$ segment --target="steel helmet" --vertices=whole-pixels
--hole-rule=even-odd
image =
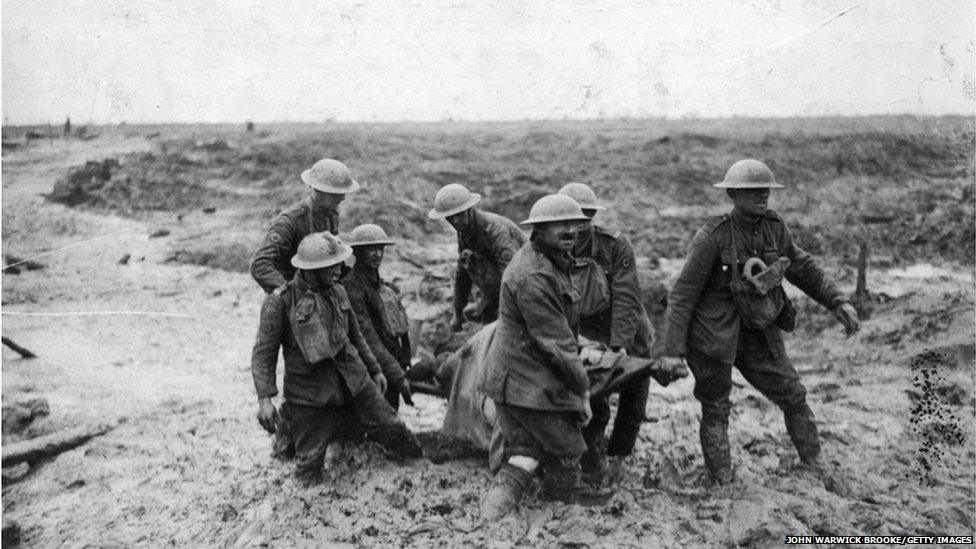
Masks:
[[[342,243],[340,239],[328,232],[318,232],[306,236],[299,244],[296,255],[291,260],[291,264],[298,269],[307,270],[321,269],[335,265],[347,259],[352,253],[352,248]]]
[[[723,181],[713,185],[715,188],[738,188],[742,189],[755,188],[783,188],[784,186],[776,182],[772,172],[767,165],[760,161],[752,159],[744,159],[735,163],[729,168]]]
[[[561,194],[552,194],[541,197],[531,208],[529,218],[520,223],[526,225],[562,221],[588,221],[591,219],[584,215],[580,206],[576,201],[568,196]]]
[[[458,184],[448,184],[441,188],[437,193],[434,200],[434,208],[428,213],[428,217],[432,219],[439,219],[449,217],[464,211],[470,208],[480,201],[481,195],[477,193],[472,193],[465,186]]]
[[[588,185],[576,182],[572,182],[565,185],[560,189],[558,194],[569,196],[578,202],[582,209],[597,210],[605,210],[606,208],[598,203],[595,193]]]
[[[360,184],[352,177],[348,168],[341,162],[331,159],[321,159],[310,168],[301,173],[301,180],[314,189],[324,192],[340,194],[352,193],[360,190]]]
[[[351,247],[375,245],[390,245],[395,243],[387,235],[383,229],[377,225],[373,224],[363,224],[356,227],[342,240]]]

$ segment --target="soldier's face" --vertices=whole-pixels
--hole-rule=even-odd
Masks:
[[[466,232],[470,227],[472,223],[472,210],[469,209],[454,215],[446,217],[446,219],[449,224],[459,232]]]
[[[385,245],[372,245],[370,246],[357,246],[355,249],[356,263],[361,262],[366,266],[374,269],[378,269],[382,262],[385,251]]]
[[[339,205],[344,200],[345,196],[344,194],[333,193],[325,192],[313,189],[313,201],[317,206],[328,207],[334,207]]]
[[[329,288],[337,283],[341,274],[341,263],[331,266],[311,271],[313,277],[315,277],[317,284],[320,288]]]
[[[768,209],[768,203],[770,195],[770,189],[729,189],[727,193],[736,208],[743,213],[756,216],[764,214]]]
[[[549,247],[557,249],[563,252],[568,252],[572,250],[576,242],[580,229],[580,225],[579,221],[560,221],[556,222],[545,223],[537,225],[535,229],[539,241]]]

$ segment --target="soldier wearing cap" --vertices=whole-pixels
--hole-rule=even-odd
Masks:
[[[580,223],[587,219],[576,202],[567,196],[555,194],[538,199],[523,224],[532,226],[531,240],[516,252],[502,278],[499,315],[495,334],[486,352],[483,389],[495,404],[497,420],[504,447],[504,463],[496,475],[491,488],[482,503],[482,516],[490,521],[499,518],[514,508],[532,479],[534,471],[542,465],[542,498],[591,505],[604,503],[612,493],[582,483],[579,461],[586,447],[581,428],[590,417],[587,374],[577,350],[580,293],[571,280],[572,255]]]
[[[792,331],[796,315],[779,282],[783,277],[836,315],[850,337],[860,329],[856,310],[809,254],[797,246],[783,220],[767,206],[771,188],[782,188],[764,162],[749,159],[734,163],[717,187],[725,189],[734,206],[731,213],[709,219],[690,244],[687,260],[669,295],[663,352],[668,362],[686,361],[695,379],[694,395],[701,405],[700,438],[706,469],[712,483],[723,485],[733,480],[728,432],[732,366],[736,367],[748,381],[783,411],[786,428],[802,462],[817,472],[823,473],[818,432],[813,414],[806,401],[806,391],[785,351],[782,331]]]
[[[427,215],[433,219],[445,219],[457,230],[459,259],[455,277],[454,286],[452,330],[458,331],[462,330],[465,317],[464,310],[470,296],[473,283],[483,293],[476,309],[476,320],[485,324],[497,319],[499,303],[499,290],[503,273],[515,253],[526,241],[526,237],[514,222],[500,215],[480,211],[473,207],[482,199],[478,193],[473,193],[460,184],[450,184],[441,188],[435,196],[434,207]]]
[[[252,375],[259,402],[257,417],[262,427],[270,433],[289,428],[294,439],[297,474],[302,478],[313,479],[320,474],[327,447],[340,428],[348,423],[350,414],[365,430],[367,435],[385,447],[397,458],[420,457],[421,451],[418,443],[383,397],[386,381],[376,360],[362,336],[346,292],[338,282],[340,263],[353,252],[329,232],[310,234],[302,240],[291,263],[296,270],[294,277],[267,296],[261,310],[260,324],[252,354]],[[271,400],[277,395],[276,366],[279,348],[284,358],[284,400],[281,413],[290,416],[283,423]]]
[[[408,332],[409,326],[405,309],[400,299],[398,289],[391,283],[382,279],[378,271],[384,256],[385,247],[394,243],[380,227],[374,224],[364,224],[356,227],[342,240],[353,249],[356,264],[345,276],[342,281],[358,319],[362,333],[374,354],[381,364],[388,386],[385,396],[390,405],[397,410],[401,395],[405,403],[412,405],[411,394],[405,376],[406,369],[410,366],[411,348]]]
[[[295,254],[300,241],[306,236],[324,230],[338,235],[338,207],[348,193],[358,192],[360,186],[343,163],[332,159],[324,159],[317,162],[309,169],[302,172],[301,180],[312,189],[310,196],[290,206],[280,213],[273,222],[260,245],[251,258],[250,271],[252,276],[266,293],[270,293],[293,277],[295,270],[288,261]]]
[[[584,307],[580,322],[580,332],[586,338],[605,344],[616,352],[624,352],[634,357],[649,358],[653,335],[652,328],[641,301],[641,292],[633,248],[628,237],[620,231],[606,228],[591,222],[598,211],[605,210],[590,187],[582,183],[568,183],[558,193],[569,196],[578,202],[588,220],[582,224],[572,255],[578,258],[591,258],[598,269],[595,277],[585,284]],[[583,431],[589,448],[582,458],[582,469],[590,481],[601,482],[607,474],[607,455],[624,456],[631,454],[644,418],[649,386],[649,378],[644,378],[621,390],[617,413],[609,444],[604,433],[611,416],[609,400],[605,397],[591,400],[593,418]]]

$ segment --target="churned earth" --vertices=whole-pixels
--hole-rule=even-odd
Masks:
[[[30,465],[4,469],[3,518],[17,522],[23,546],[457,546],[676,547],[779,546],[785,535],[973,534],[976,499],[974,436],[974,283],[971,251],[961,250],[955,259],[936,242],[932,262],[879,260],[868,269],[869,314],[859,335],[846,340],[837,321],[799,295],[800,326],[787,343],[808,390],[832,472],[828,481],[798,467],[778,410],[736,375],[730,435],[737,481],[717,491],[704,488],[697,432],[698,409],[689,379],[652,390],[636,454],[612,464],[618,492],[607,505],[591,508],[539,501],[533,494],[511,517],[489,525],[478,521],[479,502],[490,481],[485,460],[394,462],[378,448],[339,443],[329,450],[324,483],[306,488],[292,479],[290,465],[270,459],[270,439],[258,425],[248,362],[263,294],[246,273],[222,268],[227,256],[198,260],[211,241],[248,248],[283,201],[255,210],[257,199],[282,196],[227,181],[207,187],[223,193],[216,212],[204,213],[199,204],[181,209],[123,209],[111,202],[71,207],[45,199],[72,169],[91,161],[161,154],[159,142],[134,132],[106,132],[96,140],[43,142],[3,154],[3,254],[25,258],[59,250],[35,259],[46,267],[3,275],[3,335],[40,356],[30,361],[3,347],[2,398],[4,406],[34,398],[46,398],[51,412],[20,431],[4,432],[4,444],[85,424],[108,423],[114,428],[80,447]],[[432,320],[446,306],[454,241],[446,228],[407,219],[415,231],[392,248],[382,271],[401,285],[412,318]],[[403,407],[400,414],[414,431],[437,430],[444,416],[444,401],[416,394],[416,408]],[[667,286],[681,267],[681,252],[655,257],[648,268]],[[846,292],[854,292],[854,268],[825,258],[828,270]],[[972,222],[962,216],[947,242],[971,241]],[[423,207],[418,186],[412,188],[407,211]],[[962,177],[972,178],[972,157],[961,160]],[[972,201],[972,181],[954,196]],[[684,216],[673,239],[686,243]],[[364,130],[358,147],[369,150],[371,132]],[[652,222],[662,227],[669,214],[659,212]],[[173,139],[186,129],[166,128]],[[343,205],[355,215],[364,205]],[[131,160],[119,169],[134,174]]]

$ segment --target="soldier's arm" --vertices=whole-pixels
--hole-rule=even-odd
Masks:
[[[389,382],[393,384],[404,377],[404,373],[398,361],[387,349],[375,328],[367,307],[364,292],[357,284],[349,284],[345,286],[362,335],[373,354],[381,366],[382,372]]]
[[[269,398],[277,395],[276,368],[279,350],[285,333],[285,328],[287,321],[283,302],[280,296],[273,293],[266,297],[261,309],[259,327],[252,353],[251,364],[252,377],[258,398]]]
[[[505,269],[520,246],[506,234],[500,231],[494,231],[491,235],[491,245],[492,259],[497,266],[500,273],[504,273]]]
[[[350,309],[347,314],[349,340],[353,347],[358,352],[358,357],[364,364],[371,377],[383,372],[379,363],[362,334],[356,314]]]
[[[472,282],[470,277],[466,270],[458,263],[455,275],[454,284],[453,307],[454,311],[460,315],[467,304],[469,299],[472,286]]]
[[[783,236],[786,253],[791,262],[785,273],[785,278],[813,299],[831,311],[841,304],[849,301],[831,280],[813,257],[797,245],[788,229],[783,225]]]
[[[669,295],[664,334],[664,343],[663,355],[669,357],[685,357],[688,328],[692,313],[711,275],[713,266],[721,251],[708,231],[699,230],[692,241],[684,266]]]
[[[564,302],[565,297],[559,294],[555,282],[545,276],[536,274],[527,277],[518,284],[517,305],[525,321],[527,331],[550,364],[554,366],[571,387],[582,395],[588,388],[588,379],[577,350],[577,340],[567,319]]]
[[[283,215],[279,215],[265,235],[261,244],[252,256],[250,266],[250,274],[259,285],[268,293],[288,281],[277,268],[276,263],[278,259],[287,254],[295,237],[295,232],[288,218]]]
[[[637,330],[642,324],[638,321],[641,313],[640,288],[634,251],[627,235],[622,235],[614,242],[613,255],[613,261],[614,279],[611,285],[611,307],[612,315],[610,344],[611,348],[627,348],[633,340]]]

